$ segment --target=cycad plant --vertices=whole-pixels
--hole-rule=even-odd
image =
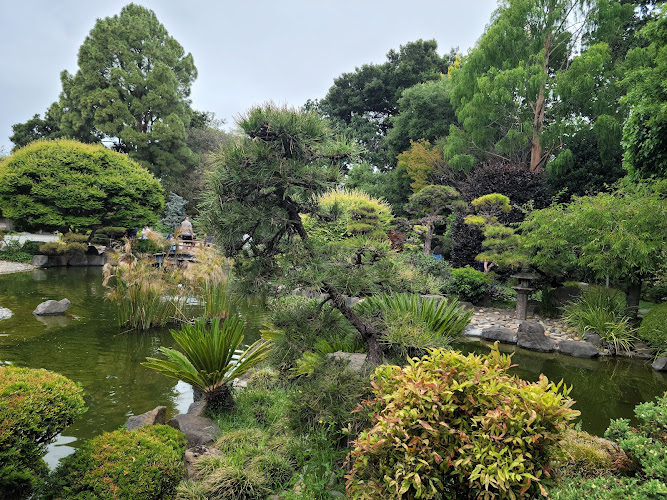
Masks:
[[[381,342],[400,355],[412,355],[424,351],[428,348],[444,347],[450,344],[453,338],[460,334],[469,323],[472,316],[472,310],[467,311],[456,299],[449,301],[447,299],[423,298],[417,294],[399,294],[372,296],[361,302],[355,307],[362,316],[371,319],[375,319],[384,332],[381,338]]]
[[[249,370],[265,359],[271,344],[264,340],[258,340],[244,350],[240,349],[244,337],[245,323],[235,314],[222,321],[218,318],[211,320],[209,328],[206,320],[201,319],[191,324],[184,324],[180,330],[171,330],[171,335],[184,352],[160,346],[159,351],[168,359],[148,358],[142,365],[157,370],[169,377],[184,381],[203,391],[208,411],[215,413],[233,408],[234,404],[229,383],[234,379],[243,375]]]

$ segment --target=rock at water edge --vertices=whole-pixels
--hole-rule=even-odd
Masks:
[[[184,433],[187,441],[187,447],[189,448],[200,445],[207,446],[214,442],[221,434],[221,430],[213,420],[205,417],[187,414],[179,414],[167,422],[167,425],[171,426]]]
[[[70,306],[70,301],[66,298],[59,301],[52,300],[48,300],[38,305],[36,309],[33,312],[33,314],[38,315],[53,315],[64,314]]]
[[[482,330],[480,337],[482,340],[491,341],[493,342],[498,341],[504,344],[516,344],[517,340],[514,332],[509,329],[500,327],[494,327],[490,328],[486,328]]]
[[[555,347],[553,341],[546,337],[544,331],[544,327],[539,323],[527,321],[523,321],[519,326],[517,333],[517,345],[528,350],[547,353],[553,351]]]
[[[585,358],[591,358],[599,355],[599,351],[593,343],[584,341],[562,340],[559,345],[559,352],[562,354],[574,357]]]
[[[164,425],[166,420],[166,406],[157,406],[154,410],[138,415],[129,417],[126,422],[125,425],[129,431],[138,429],[146,425]]]

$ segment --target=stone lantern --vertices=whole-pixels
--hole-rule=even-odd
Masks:
[[[519,320],[526,320],[528,300],[530,294],[536,289],[531,286],[531,283],[539,278],[538,276],[531,273],[519,273],[511,276],[512,278],[516,278],[518,281],[518,285],[511,287],[517,291],[516,308],[516,318]]]

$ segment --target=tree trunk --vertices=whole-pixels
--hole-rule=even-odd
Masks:
[[[542,170],[542,152],[541,137],[543,130],[545,115],[545,91],[546,81],[548,77],[550,54],[552,39],[552,27],[548,26],[548,31],[545,42],[544,49],[544,57],[542,65],[542,70],[544,74],[544,82],[540,87],[534,110],[534,114],[532,126],[532,143],[530,165],[530,171],[534,172]],[[549,7],[547,15],[550,16],[553,7]]]
[[[639,308],[639,304],[641,292],[642,282],[641,277],[637,282],[633,282],[629,283],[626,289],[626,305],[627,311],[633,321],[637,319],[637,316]]]
[[[427,222],[427,231],[425,235],[424,234],[425,239],[424,248],[424,254],[428,256],[431,254],[431,248],[434,230],[434,224],[429,222],[428,224]]]
[[[381,364],[383,359],[379,339],[382,332],[371,323],[362,318],[347,305],[345,298],[335,286],[323,282],[323,291],[328,294],[331,299],[333,306],[343,314],[357,330],[367,345],[367,363],[374,365]]]

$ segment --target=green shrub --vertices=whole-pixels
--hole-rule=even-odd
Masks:
[[[464,355],[456,351],[434,350],[422,359],[412,358],[406,367],[386,365],[377,368],[372,382],[375,399],[366,403],[375,411],[374,426],[359,435],[347,460],[351,468],[347,476],[348,495],[354,498],[517,498],[544,492],[543,482],[548,481],[551,458],[559,450],[558,443],[571,420],[580,414],[571,408],[573,401],[567,397],[569,390],[549,382],[543,375],[537,383],[529,383],[508,375],[512,359],[495,350],[488,355]]]
[[[47,445],[64,429],[85,411],[81,387],[61,375],[43,370],[3,366],[0,370],[0,498],[20,498],[32,489],[41,475],[45,473],[46,467],[42,459]]]
[[[416,355],[428,348],[444,347],[450,344],[452,339],[460,334],[470,322],[472,311],[468,311],[455,300],[428,298],[422,298],[418,295],[402,294],[370,296],[354,308],[367,320],[375,320],[383,333],[379,341],[391,352],[403,358],[407,355]]]
[[[65,243],[86,243],[88,240],[88,236],[84,234],[72,232],[68,232],[62,235],[61,240]]]
[[[271,305],[270,323],[273,334],[269,337],[273,342],[273,346],[270,356],[271,364],[285,372],[296,366],[297,361],[305,352],[313,350],[318,340],[323,340],[332,345],[337,344],[346,346],[345,350],[356,351],[361,344],[361,340],[358,333],[338,310],[327,307],[320,307],[320,301],[298,296],[290,296],[279,299]]]
[[[328,426],[335,435],[335,439],[339,443],[346,441],[345,435],[355,435],[370,423],[368,412],[358,412],[352,413],[362,400],[371,395],[367,376],[346,369],[347,362],[329,359],[310,376],[300,378],[295,386],[299,389],[291,394],[288,413],[290,417],[290,424],[293,429],[302,434],[310,432],[314,429],[323,425]]]
[[[476,303],[482,300],[489,293],[491,285],[491,278],[487,275],[468,266],[462,268],[452,269],[450,276],[446,284],[445,289],[446,293],[458,296],[461,300]]]
[[[120,430],[103,434],[87,442],[73,454],[65,457],[49,478],[43,495],[43,499],[121,499],[136,500],[169,499],[173,497],[184,472],[183,456],[186,442],[182,433],[169,426],[146,426],[134,431]]]
[[[60,255],[68,253],[84,253],[87,251],[88,245],[85,243],[73,241],[66,243],[62,241],[55,241],[51,242],[46,242],[39,244],[39,253],[46,255]]]
[[[610,475],[614,466],[614,461],[618,453],[609,442],[598,437],[593,436],[585,432],[568,429],[559,445],[564,453],[564,457],[557,465],[559,473],[565,476],[580,476],[586,478],[593,478]]]
[[[5,240],[4,245],[0,251],[0,260],[5,260],[15,262],[27,263],[31,262],[34,255],[39,253],[39,247],[37,242],[27,241],[21,243],[17,240]],[[4,241],[1,238],[0,241]]]
[[[630,350],[635,339],[634,329],[631,325],[630,318],[625,313],[625,295],[619,290],[592,285],[583,291],[581,297],[563,306],[563,321],[584,333],[597,333],[608,347],[612,347],[617,351],[621,349]]]
[[[640,423],[637,427],[631,427],[627,419],[614,419],[605,433],[605,437],[617,442],[619,446],[633,462],[632,470],[637,471],[637,475],[647,480],[654,479],[667,484],[667,391],[663,396],[657,397],[655,402],[646,402],[636,406],[634,412]]]
[[[638,333],[638,337],[652,347],[662,351],[667,351],[667,301],[651,308],[642,321]]]

